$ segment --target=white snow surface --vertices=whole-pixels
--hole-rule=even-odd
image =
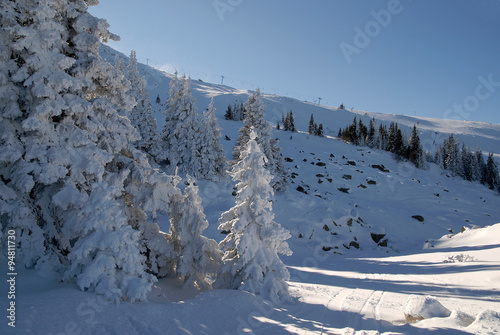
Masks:
[[[323,107],[285,97],[266,95],[266,120],[273,124],[292,108],[299,133],[273,130],[273,136],[279,138],[284,157],[290,158],[285,164],[292,177],[288,190],[275,194],[273,201],[275,220],[293,235],[287,242],[294,255],[280,257],[290,272],[289,288],[295,302],[277,304],[241,290],[221,290],[201,291],[183,288],[181,283],[173,279],[159,279],[145,302],[112,304],[90,292],[81,292],[74,283],[58,283],[47,273],[16,268],[16,328],[7,326],[6,297],[9,288],[5,279],[0,282],[4,315],[0,327],[0,334],[308,334],[500,334],[500,196],[482,185],[451,177],[431,163],[428,170],[418,170],[408,163],[398,163],[386,152],[348,145],[334,138],[339,128],[351,123],[355,115],[368,119],[374,116],[380,121],[395,121],[408,128],[419,122],[423,147],[439,146],[451,131],[469,146],[500,154],[500,125],[475,122],[449,121],[349,111]],[[193,91],[199,112],[205,110],[212,96],[223,138],[222,144],[229,158],[242,122],[226,121],[223,116],[228,104],[247,99],[249,93],[224,86],[200,82],[193,78]],[[224,236],[216,229],[220,214],[234,206],[233,181],[214,182],[201,180],[197,183],[209,226],[203,234],[220,242]],[[170,76],[138,63],[139,72],[146,77],[153,104],[158,94],[165,101]],[[405,314],[410,301],[420,301],[424,319],[413,323],[406,322]],[[327,137],[321,138],[305,134],[311,112],[317,122],[324,123]],[[450,311],[450,315],[435,313],[434,304],[425,303],[426,297]],[[157,221],[163,231],[169,231],[168,217],[159,217]],[[163,124],[162,108],[154,106],[159,129]],[[376,245],[371,233],[383,235],[378,243],[386,240],[387,247]],[[113,61],[115,51],[105,47],[103,54]],[[383,164],[390,172],[371,168],[372,164]],[[414,214],[423,216],[423,222],[413,219]],[[300,185],[308,194],[296,191]],[[348,188],[348,193],[340,192],[338,188]],[[7,269],[6,260],[2,259],[2,268]]]

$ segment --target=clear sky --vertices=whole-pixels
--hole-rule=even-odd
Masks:
[[[259,86],[262,91],[317,102],[334,106],[344,103],[346,107],[377,112],[500,123],[500,0],[374,0],[319,0],[311,1],[289,0],[103,0],[101,4],[89,10],[94,15],[108,20],[111,31],[121,37],[121,42],[111,42],[110,46],[128,55],[131,50],[136,50],[139,61],[172,73],[175,69],[196,79],[218,83],[224,78],[224,84],[240,89],[254,89]]]

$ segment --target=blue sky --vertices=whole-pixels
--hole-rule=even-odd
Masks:
[[[120,35],[121,41],[109,45],[128,55],[134,49],[140,61],[171,72],[175,69],[196,79],[219,83],[223,74],[225,84],[236,88],[253,89],[260,87],[263,92],[289,96],[309,101],[322,97],[321,104],[336,106],[343,102],[346,107],[377,112],[500,123],[500,0],[439,0],[435,1],[387,0],[380,1],[342,0],[301,1],[297,0],[146,0],[103,0],[101,4],[89,10],[93,15],[107,19],[113,33]]]

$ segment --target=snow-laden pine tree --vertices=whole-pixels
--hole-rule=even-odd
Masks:
[[[446,139],[443,148],[445,149],[443,158],[443,162],[446,169],[452,172],[453,175],[462,175],[463,169],[462,171],[462,166],[461,157],[458,139],[454,138],[454,134],[451,134],[446,142]]]
[[[285,280],[289,279],[289,274],[285,266],[277,255],[280,254],[291,255],[291,251],[285,241],[292,235],[280,225],[274,221],[271,199],[273,190],[269,183],[273,177],[264,166],[266,158],[257,142],[257,135],[251,128],[248,141],[241,149],[241,159],[232,168],[232,177],[237,183],[236,205],[221,215],[219,229],[230,232],[220,244],[224,251],[223,259],[224,263],[223,270],[218,280],[219,287],[229,288],[240,288],[273,300],[286,300],[290,298]]]
[[[380,141],[381,143],[379,128],[375,119],[376,118],[372,118],[369,123],[368,134],[367,133],[366,143],[368,147],[373,148],[380,148]]]
[[[476,147],[474,151],[474,161],[475,161],[473,174],[474,178],[474,180],[477,180],[484,184],[485,183],[486,165],[482,151],[479,147]]]
[[[317,131],[317,124],[315,122],[313,114],[311,112],[311,115],[308,128],[308,133],[311,135],[316,135]]]
[[[178,121],[178,114],[180,99],[180,92],[178,76],[177,70],[173,76],[170,80],[169,85],[169,90],[168,97],[165,103],[165,108],[164,112],[165,120],[162,131],[161,138],[163,146],[163,151],[161,155],[161,159],[167,160],[167,163],[173,163],[168,160],[171,158],[170,148],[175,148],[177,144],[176,139],[173,135]]]
[[[385,125],[381,124],[379,127],[379,134],[380,140],[379,147],[381,150],[385,150],[388,151],[388,147],[389,137],[387,129]]]
[[[256,133],[256,140],[265,156],[267,161],[265,166],[274,177],[271,183],[272,187],[277,191],[284,190],[288,184],[287,173],[283,163],[283,158],[281,154],[278,139],[271,139],[271,127],[264,118],[264,105],[260,91],[258,88],[247,100],[244,107],[245,111],[244,126],[240,128],[237,141],[233,151],[233,165],[237,163],[241,158],[241,150],[249,142],[251,129]]]
[[[500,178],[498,164],[495,162],[494,157],[492,153],[491,152],[488,156],[486,163],[486,183],[489,187],[490,189],[494,190],[498,190],[500,191],[499,187],[500,185]]]
[[[1,8],[0,87],[0,214],[2,218],[2,231],[12,229],[16,231],[19,263],[29,267],[43,268],[68,278],[75,278],[80,288],[94,291],[111,299],[144,299],[155,278],[145,272],[152,262],[165,264],[169,248],[166,238],[162,238],[157,225],[146,225],[146,213],[153,217],[157,210],[169,210],[165,195],[177,192],[170,178],[151,169],[145,155],[133,147],[132,142],[136,140],[136,132],[128,119],[119,115],[116,110],[133,107],[133,100],[125,93],[129,88],[121,73],[99,56],[100,43],[116,36],[109,33],[106,21],[95,18],[87,12],[87,5],[96,5],[97,1],[27,1],[4,1]]]
[[[209,225],[207,220],[201,203],[202,201],[198,194],[198,188],[195,184],[194,180],[188,176],[187,181],[188,185],[185,189],[183,194],[179,194],[171,198],[172,210],[170,213],[170,231],[176,254],[176,275],[184,280],[184,285],[190,287],[195,287],[201,289],[210,289],[220,267],[222,254],[216,241],[203,236],[202,233]]]
[[[182,77],[180,90],[177,92],[176,76],[171,80],[170,93],[165,111],[166,115],[166,121],[163,136],[165,146],[164,151],[172,171],[177,168],[181,173],[188,173],[192,175],[196,178],[202,177],[202,164],[201,149],[203,146],[203,140],[202,124],[196,111],[195,104],[195,100],[192,94],[191,85],[191,78]]]
[[[322,137],[326,136],[324,134],[324,130],[323,125],[324,124],[320,123],[317,129],[317,136]]]
[[[175,161],[180,172],[192,174],[196,178],[201,177],[201,149],[203,145],[203,140],[202,125],[195,107],[195,100],[192,94],[191,85],[191,79],[184,76],[181,83],[180,99],[178,113],[178,121],[173,134],[176,139],[177,146],[169,149],[173,155],[171,161]]]
[[[463,167],[463,178],[469,181],[473,181],[474,180],[474,176],[475,164],[474,156],[471,151],[470,148],[463,143],[461,153],[461,159]]]
[[[129,59],[127,67],[127,74],[126,78],[130,81],[131,87],[129,94],[135,99],[136,103],[133,109],[129,112],[127,114],[132,124],[137,130],[141,138],[135,143],[136,147],[150,155],[155,160],[159,161],[161,159],[158,158],[162,151],[158,129],[157,122],[153,115],[151,102],[145,78],[140,76],[137,66],[137,61],[136,52],[132,50]]]
[[[289,116],[287,113],[287,115],[289,119],[289,131],[295,132],[297,131],[295,126],[295,122],[292,109],[291,111],[290,109]]]
[[[425,167],[425,163],[423,151],[420,142],[420,140],[417,128],[414,124],[414,126],[410,135],[408,149],[408,156],[410,161],[418,168],[422,169]]]
[[[215,181],[219,180],[226,176],[227,159],[221,144],[220,140],[222,136],[215,114],[215,110],[214,103],[212,98],[207,109],[202,116],[202,123],[203,143],[201,149],[202,169],[201,173],[204,178]]]
[[[114,65],[117,70],[121,73],[125,74],[125,66],[123,58],[118,54],[116,54],[114,60]]]

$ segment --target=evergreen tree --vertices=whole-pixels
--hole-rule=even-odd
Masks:
[[[225,120],[234,120],[234,117],[232,107],[229,105],[226,111],[224,116],[225,118]]]
[[[348,143],[351,142],[352,142],[351,133],[351,126],[346,126],[344,129],[343,133],[342,131],[342,137],[343,141]]]
[[[3,138],[0,144],[0,214],[2,218],[2,230],[15,229],[19,264],[31,267],[50,269],[56,273],[63,273],[65,279],[75,279],[81,289],[94,291],[110,299],[144,299],[155,278],[145,270],[152,271],[152,262],[163,262],[164,258],[153,259],[160,249],[167,254],[169,244],[161,235],[156,225],[147,225],[147,217],[155,217],[157,210],[168,211],[168,202],[158,195],[175,192],[170,179],[151,168],[145,155],[133,147],[132,143],[137,140],[136,133],[128,119],[120,116],[117,110],[133,108],[133,100],[126,93],[130,87],[118,70],[99,56],[100,42],[116,37],[108,32],[105,20],[98,19],[87,13],[87,5],[95,5],[95,1],[66,2],[48,0],[39,2],[23,1],[9,1],[2,3],[0,37],[3,42],[0,48],[0,130]]]
[[[486,177],[485,179],[486,173],[486,163],[485,165],[484,157],[480,148],[476,147],[474,153],[474,161],[475,161],[473,174],[474,176],[474,180],[477,180],[484,184],[486,181]]]
[[[290,277],[285,266],[278,257],[279,253],[290,256],[291,252],[285,240],[290,237],[290,233],[275,222],[270,199],[273,193],[270,183],[272,176],[263,165],[266,159],[256,139],[258,135],[251,129],[248,140],[241,150],[241,158],[232,168],[233,179],[238,182],[237,186],[236,204],[233,208],[221,215],[219,230],[231,231],[220,244],[224,251],[223,259],[224,263],[223,271],[219,279],[218,286],[225,288],[240,288],[273,300],[290,300],[286,280]]]
[[[235,102],[233,108],[233,120],[236,121],[241,121],[244,117],[243,112],[243,108],[239,107],[241,106],[236,103],[238,102]]]
[[[398,126],[397,124],[395,125],[396,129],[396,134],[394,139],[394,143],[393,152],[398,160],[406,157],[407,147],[406,149],[405,140],[403,134],[401,130]]]
[[[376,124],[375,118],[374,118],[370,120],[367,134],[366,139],[366,145],[371,148],[379,148],[379,144],[380,140],[377,127],[377,122]]]
[[[174,247],[177,257],[176,272],[178,277],[182,278],[185,286],[194,287],[201,289],[210,289],[220,265],[222,254],[216,241],[202,236],[202,232],[209,226],[201,203],[202,201],[198,194],[198,188],[195,184],[194,180],[188,176],[187,182],[188,186],[184,189],[184,194],[180,194],[172,198],[172,210],[170,214],[170,232],[174,243]]]
[[[379,148],[382,150],[389,151],[388,147],[389,137],[387,129],[385,125],[381,124],[379,128],[379,135],[380,139]]]
[[[290,109],[289,118],[289,131],[295,132],[297,131],[295,125],[295,123],[293,115],[293,111],[291,110]]]
[[[202,125],[195,108],[195,102],[191,88],[191,79],[184,76],[181,82],[181,86],[179,91],[177,91],[176,76],[171,81],[170,92],[165,113],[167,114],[167,118],[164,128],[163,138],[164,140],[166,157],[169,163],[172,172],[178,167],[179,172],[192,174],[196,178],[201,177],[202,169],[202,163],[201,150],[203,146],[203,140]]]
[[[493,154],[491,152],[488,156],[486,164],[486,183],[489,187],[489,188],[493,190],[497,190],[500,185],[500,178],[498,165],[494,160]]]
[[[474,164],[475,160],[470,148],[465,146],[465,143],[463,143],[462,148],[461,154],[462,168],[463,172],[462,172],[464,179],[468,180],[469,181],[473,181],[474,179],[474,168],[475,170]]]
[[[389,126],[388,137],[387,145],[386,147],[386,151],[393,152],[394,152],[395,148],[396,134],[396,124],[393,122],[391,122]]]
[[[226,176],[226,161],[227,161],[225,153],[220,142],[222,135],[220,131],[221,129],[218,125],[212,98],[210,102],[209,106],[202,116],[203,124],[203,136],[204,142],[201,149],[202,165],[201,163],[202,169],[201,174],[204,178],[216,181]]]
[[[359,143],[359,137],[357,117],[354,117],[354,118],[353,122],[349,128],[349,137],[351,141],[354,145],[358,145]]]
[[[240,102],[239,111],[239,119],[237,120],[241,121],[244,120],[246,112],[246,109],[243,103],[244,102]]]
[[[125,67],[123,58],[116,54],[114,60],[114,65],[118,72],[124,74],[125,72]]]
[[[292,131],[292,120],[290,116],[290,113],[287,113],[285,120],[286,126],[286,131]]]
[[[175,130],[179,121],[179,116],[178,112],[180,108],[180,95],[178,75],[177,70],[173,76],[170,80],[169,85],[169,92],[164,112],[165,118],[161,137],[163,145],[163,153],[161,154],[161,158],[167,160],[167,163],[175,165],[176,161],[171,162],[170,160],[172,155],[171,150],[177,146],[177,139],[174,135]]]
[[[154,159],[159,161],[159,157],[162,152],[156,119],[153,116],[150,98],[145,78],[140,76],[137,67],[137,60],[135,51],[132,50],[129,58],[129,62],[127,66],[127,78],[131,84],[131,89],[128,93],[136,100],[136,106],[127,114],[132,124],[138,131],[140,138],[135,144],[137,148],[146,152]]]
[[[258,88],[248,99],[245,105],[245,113],[244,126],[240,128],[237,141],[233,151],[233,165],[237,163],[241,158],[241,150],[249,140],[250,129],[253,129],[257,135],[257,141],[260,147],[267,159],[266,167],[270,173],[275,177],[271,182],[274,190],[279,191],[284,189],[288,183],[287,178],[287,174],[283,164],[283,160],[277,140],[271,140],[271,128],[264,118],[264,104],[262,100],[261,94]]]
[[[365,141],[368,134],[368,129],[362,121],[360,117],[358,124],[358,128],[357,126],[358,132],[357,136],[358,140],[358,145],[363,146],[365,145]]]
[[[444,161],[447,170],[451,171],[453,175],[460,175],[462,170],[461,167],[462,167],[460,151],[458,141],[452,133],[446,143],[446,147]]]
[[[323,125],[324,124],[320,123],[317,130],[317,135],[320,137],[324,137],[324,132]]]
[[[311,112],[311,115],[309,123],[308,133],[311,135],[316,135],[317,133],[317,124],[315,123],[313,114]]]
[[[294,119],[292,110],[291,109],[289,113],[287,113],[286,117],[282,117],[285,131],[290,131],[294,132],[296,131]]]
[[[275,138],[270,139],[271,153],[271,157],[273,162],[272,169],[274,178],[271,182],[271,185],[275,191],[283,191],[287,188],[288,184],[288,173],[284,165],[284,160],[281,153],[281,149],[279,145],[279,139]]]
[[[161,104],[161,101],[160,96],[158,93],[156,100],[155,99],[156,104]]]
[[[425,164],[423,152],[420,142],[420,140],[417,128],[414,124],[414,126],[410,135],[408,150],[408,157],[410,161],[411,162],[418,168],[424,168]]]
[[[171,149],[173,154],[170,161],[177,163],[173,165],[178,167],[180,172],[192,174],[196,178],[200,178],[201,164],[201,149],[203,145],[203,133],[201,127],[201,123],[195,108],[195,100],[192,94],[191,85],[191,79],[184,76],[181,83],[180,100],[178,114],[178,121],[173,135],[176,139],[177,146]]]
[[[442,151],[442,147],[437,149],[436,150],[434,157],[434,163],[442,169],[444,169],[443,162],[442,156],[443,158]]]

